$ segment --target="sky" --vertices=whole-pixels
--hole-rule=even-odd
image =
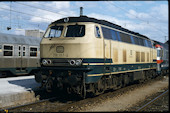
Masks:
[[[0,33],[14,34],[21,35],[25,35],[25,30],[35,30],[39,29],[41,31],[45,32],[45,31],[50,23],[56,20],[67,17],[76,17],[80,15],[80,7],[83,7],[83,15],[87,15],[86,16],[104,20],[111,22],[132,31],[137,32],[148,37],[149,38],[163,43],[169,39],[168,27],[169,23],[168,18],[169,17],[168,12],[168,1],[164,0],[165,1],[0,1]],[[11,27],[11,29],[7,31],[7,27]]]

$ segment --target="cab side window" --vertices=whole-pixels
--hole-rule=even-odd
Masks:
[[[97,25],[95,28],[95,35],[98,39],[99,38],[101,37],[99,27]]]

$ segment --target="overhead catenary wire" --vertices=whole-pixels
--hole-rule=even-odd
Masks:
[[[27,6],[38,9],[46,11],[57,14],[66,16],[70,16],[68,15],[62,14],[58,12],[51,11],[46,9],[41,8],[30,5],[25,4],[18,2],[13,2],[16,3],[20,4],[26,6]],[[11,11],[23,14],[31,16],[33,16],[43,19],[54,21],[54,19],[45,18],[40,16],[35,15],[23,12],[14,10],[11,10],[11,7],[10,9],[10,13]],[[8,10],[9,10],[9,9],[3,8],[0,9]],[[76,9],[77,9],[77,8],[76,7]]]
[[[11,11],[23,14],[33,16],[37,17],[48,20],[53,21],[55,20],[53,19],[51,19],[39,16],[27,13],[26,13],[19,11],[14,10],[10,9],[12,10],[9,9],[0,7],[0,9],[8,10]]]
[[[15,3],[27,6],[37,9],[43,10],[49,12],[56,14],[62,15],[65,16],[70,16],[68,15],[57,12],[46,9],[40,8],[41,7],[36,7],[31,5],[25,4],[19,2],[15,2]],[[79,8],[74,8],[77,9]]]
[[[67,16],[69,15],[62,14],[58,12],[51,11],[46,9],[41,8],[30,5],[21,3],[19,2],[15,2],[15,3],[27,6],[38,9],[46,11],[57,14]]]
[[[157,22],[159,21],[159,23],[162,23],[160,19],[154,16],[153,17],[150,13],[150,15],[147,15],[154,18],[154,20],[151,20]],[[128,4],[133,7],[137,10],[139,10],[139,8],[135,7],[137,6],[132,5],[127,2],[125,3]],[[156,20],[158,21],[155,21]]]
[[[108,3],[110,3],[116,7],[119,8],[125,12],[126,12],[131,15],[137,18],[138,18],[138,20],[145,22],[147,21],[142,19],[141,19],[135,15],[134,15],[130,13],[126,10],[121,7],[118,6],[112,3],[112,2],[112,1]],[[151,26],[158,31],[163,33],[166,34],[166,33],[152,25],[148,23],[146,23],[146,24]]]
[[[30,7],[32,7],[37,9],[45,10],[45,11],[51,12],[57,14],[57,12],[55,12],[30,5],[26,5]],[[24,14],[26,14],[26,15],[35,16],[43,19],[47,19],[47,20],[53,20],[48,18],[44,18],[40,16],[34,15],[33,14],[25,13]],[[18,3],[23,5],[23,3],[20,3],[20,2],[15,2],[15,3]],[[147,25],[149,25],[148,23],[142,23]],[[17,12],[23,14],[23,12]],[[124,10],[123,11],[125,11],[129,13],[128,11]],[[146,22],[145,20],[140,20]],[[136,17],[136,15],[132,15]],[[159,29],[157,29],[160,32],[160,30]],[[140,19],[139,17],[136,18]],[[68,16],[68,15],[65,15],[65,16]],[[131,23],[128,23],[128,24],[131,24]],[[26,4],[24,4],[25,6]],[[16,11],[13,11],[16,12]],[[61,15],[63,15],[61,14]],[[154,27],[155,28],[155,26]],[[112,3],[111,3],[112,4]],[[122,8],[123,9],[123,8]],[[111,22],[112,22],[112,21]],[[133,26],[133,25],[132,26]],[[150,25],[151,26],[151,25]]]
[[[162,32],[163,34],[166,34],[166,33],[157,28],[156,27],[148,23],[148,21],[139,18],[139,17],[136,16],[136,15],[132,15],[138,18],[138,19],[140,19],[140,21],[142,21],[143,23],[141,23],[141,24],[145,24],[145,25],[150,26],[153,28],[154,31],[159,31],[159,32]],[[126,22],[124,23],[124,26],[127,26],[130,25],[133,26],[135,28],[136,26],[134,26],[132,23],[129,22],[128,23]],[[123,11],[126,11],[127,13],[130,13],[124,9],[122,7]],[[115,21],[109,21],[109,22],[112,22],[115,23]],[[102,14],[100,11],[99,14]],[[104,13],[103,15],[105,15]],[[101,18],[102,16],[100,16]],[[108,2],[108,1],[105,1]],[[110,4],[110,3],[109,4]],[[119,7],[118,7],[119,8]],[[104,9],[105,10],[105,9]],[[140,23],[139,24],[140,24]],[[123,24],[122,24],[123,25]],[[136,32],[137,32],[137,31]]]
[[[0,7],[0,9],[6,10],[6,11],[8,10],[8,11],[12,11],[17,13],[25,14],[25,15],[32,15],[33,16],[32,14],[24,13],[19,11],[16,11],[11,9],[3,8]],[[17,23],[10,21],[10,27],[13,24],[13,25],[17,25],[18,23]],[[39,24],[32,24],[32,23],[29,23],[29,25],[34,25],[34,26]],[[48,25],[43,25],[42,23],[40,24],[41,26],[46,26],[47,27]],[[27,24],[26,23],[23,23],[22,26]],[[48,18],[43,18],[43,19],[47,19],[50,20]],[[40,18],[42,18],[42,17],[36,16]],[[22,21],[26,19],[23,19]],[[4,30],[1,28],[1,30]],[[27,19],[28,21],[29,19]],[[10,19],[11,20],[12,18]],[[25,17],[24,17],[25,18]]]

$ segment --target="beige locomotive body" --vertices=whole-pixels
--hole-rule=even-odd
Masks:
[[[144,47],[138,45],[134,45],[122,42],[104,39],[104,37],[98,38],[95,37],[95,26],[99,26],[100,27],[100,25],[92,23],[77,23],[79,26],[80,25],[85,25],[86,27],[86,32],[85,36],[81,37],[64,37],[64,30],[61,35],[61,36],[62,37],[49,39],[50,38],[44,38],[41,43],[41,58],[111,58],[113,62],[112,64],[119,64],[138,63],[153,63],[153,59],[156,59],[156,49],[152,48]],[[57,47],[58,46],[63,46],[64,48],[64,52],[62,53],[57,53],[56,49]],[[75,25],[76,23],[71,23],[73,24],[61,24],[66,27],[68,25]],[[100,28],[100,32],[102,33],[101,28]],[[50,25],[53,26],[55,25]]]
[[[150,39],[145,36],[139,34],[128,30],[105,21],[95,19],[82,16],[83,17],[70,17],[66,23],[64,18],[50,24],[40,44],[41,73],[37,74],[37,79],[39,78],[38,82],[42,82],[42,84],[46,84],[46,89],[51,89],[55,83],[55,87],[66,88],[70,92],[72,92],[85,96],[86,92],[91,92],[95,94],[101,93],[107,89],[112,88],[117,88],[126,85],[135,81],[139,81],[150,78],[156,73],[156,62],[157,52]],[[69,27],[73,27],[72,31],[69,31]],[[76,35],[72,34],[72,32],[79,33]],[[57,33],[57,37],[51,36]],[[51,33],[53,28],[54,29],[54,33]],[[139,40],[138,44],[134,41]],[[68,31],[71,35],[67,35]],[[127,40],[126,37],[131,40],[132,41]]]

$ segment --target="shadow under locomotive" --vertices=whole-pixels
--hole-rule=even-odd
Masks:
[[[59,89],[55,89],[52,93],[51,91],[50,93],[45,90],[45,88],[41,88],[40,84],[35,82],[35,78],[30,78],[30,79],[14,80],[9,80],[8,83],[11,84],[16,85],[20,87],[22,87],[28,91],[33,92],[34,92],[35,96],[35,98],[38,97],[40,101],[41,100],[47,99],[52,98],[54,98],[49,100],[51,102],[57,102],[57,101],[62,103],[66,103],[70,101],[76,101],[81,100],[81,98],[75,94],[68,94],[67,91]]]

